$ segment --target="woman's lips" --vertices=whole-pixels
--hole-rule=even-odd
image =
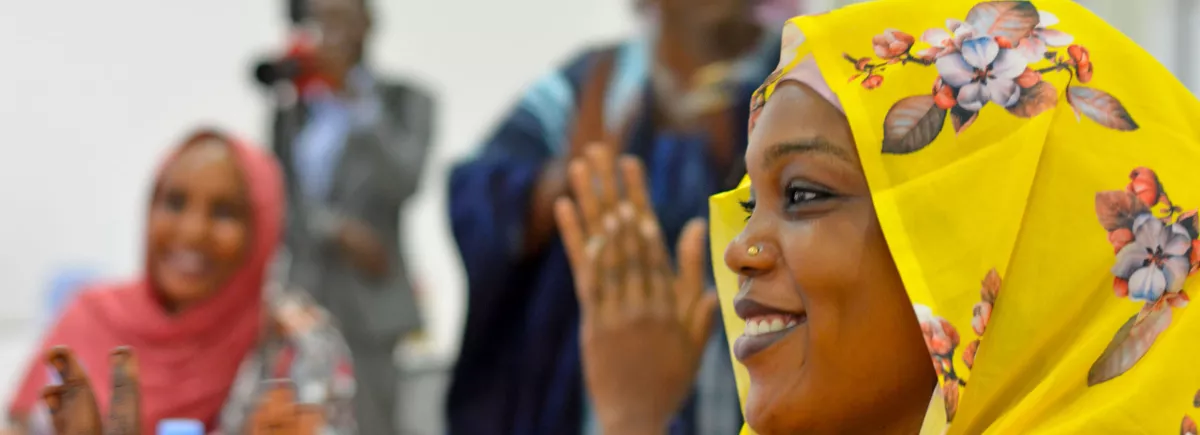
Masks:
[[[211,261],[204,255],[198,251],[186,249],[176,249],[165,253],[160,263],[170,271],[189,280],[196,280],[200,279],[208,274],[211,266]]]
[[[744,361],[751,356],[766,349],[786,336],[798,327],[805,325],[807,317],[804,313],[799,315],[779,313],[749,317],[746,321],[746,327],[742,335],[736,341],[734,345],[734,355],[740,361]]]
[[[734,309],[737,315],[746,321],[746,326],[742,336],[737,339],[734,345],[734,355],[739,361],[743,361],[754,354],[766,349],[789,334],[795,329],[806,324],[807,316],[803,309],[793,312],[772,307],[751,299],[743,294],[736,298],[734,302]]]

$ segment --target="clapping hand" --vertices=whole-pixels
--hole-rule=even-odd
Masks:
[[[295,403],[295,389],[291,382],[282,380],[265,381],[263,392],[250,422],[249,435],[315,435],[325,422],[322,407],[314,405],[304,405]]]
[[[65,347],[55,347],[46,353],[47,364],[61,379],[60,385],[47,386],[43,392],[43,398],[50,412],[56,433],[74,435],[140,435],[140,402],[136,358],[128,347],[117,348],[111,353],[110,360],[112,387],[108,418],[102,422],[95,397],[88,377],[70,350]]]
[[[647,196],[643,167],[635,157],[622,157],[618,163],[612,148],[601,145],[588,148],[585,155],[572,161],[567,172],[575,200],[562,198],[555,205],[555,215],[571,264],[582,315],[581,342],[585,380],[604,433],[639,434],[664,433],[669,420],[685,400],[699,366],[699,361],[710,332],[716,305],[715,294],[704,292],[705,223],[699,219],[689,223],[684,230],[678,246],[678,267],[673,269],[658,221]],[[618,186],[618,172],[623,186],[623,194]]]

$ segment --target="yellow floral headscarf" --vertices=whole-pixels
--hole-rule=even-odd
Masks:
[[[786,25],[780,66],[754,97],[750,126],[781,80],[807,82],[841,108],[849,120],[881,225],[921,324],[940,383],[945,422],[925,422],[952,433],[1196,433],[1191,414],[1200,417],[1200,316],[1187,302],[1199,286],[1200,244],[1196,210],[1200,205],[1200,104],[1165,68],[1123,35],[1072,1],[882,0],[794,19]],[[748,180],[738,188],[711,198],[713,263],[721,265],[724,248],[743,228],[746,216],[737,201],[748,199]],[[720,265],[716,272],[723,310],[732,312],[736,275]],[[730,342],[743,333],[743,321],[725,316]],[[742,401],[749,383],[744,367],[734,361]]]

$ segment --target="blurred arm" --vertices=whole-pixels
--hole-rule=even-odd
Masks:
[[[521,101],[474,157],[453,168],[450,173],[449,204],[452,229],[471,282],[503,281],[508,268],[538,250],[536,246],[554,232],[550,208],[553,198],[565,192],[561,164],[553,162],[562,153],[573,106],[571,85],[563,74],[557,72],[544,78],[527,91]]]

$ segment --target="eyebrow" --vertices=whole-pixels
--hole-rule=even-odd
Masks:
[[[814,137],[796,141],[779,143],[771,146],[765,154],[764,161],[764,166],[770,166],[783,157],[793,154],[818,153],[831,155],[850,164],[854,165],[858,164],[853,157],[844,149],[834,145],[822,137]]]

